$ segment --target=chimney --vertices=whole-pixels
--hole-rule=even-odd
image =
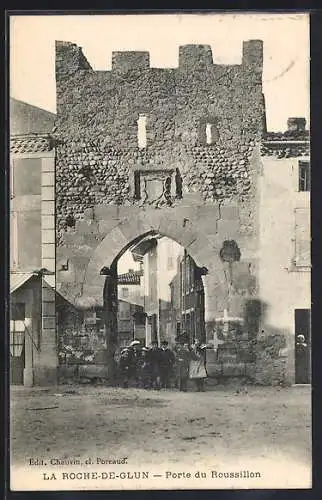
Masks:
[[[289,117],[287,121],[287,128],[288,132],[303,132],[305,131],[306,123],[306,119],[301,117]]]

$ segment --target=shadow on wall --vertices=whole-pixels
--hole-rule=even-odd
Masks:
[[[223,324],[214,326],[219,343],[216,350],[207,352],[207,370],[210,377],[215,377],[219,383],[238,378],[246,383],[270,386],[282,386],[291,384],[290,353],[287,347],[287,333],[271,326],[266,324],[265,319],[267,315],[268,305],[257,298],[250,298],[245,300],[242,325],[230,320],[228,330],[224,334]],[[207,334],[208,341],[211,340]]]
[[[291,371],[292,351],[291,346],[288,340],[291,336],[289,331],[274,327],[266,323],[268,305],[258,299],[252,299],[245,302],[245,328],[248,332],[254,354],[255,364],[253,376],[253,382],[260,385],[290,385],[292,382],[292,369]]]

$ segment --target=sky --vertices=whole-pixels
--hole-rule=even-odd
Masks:
[[[111,66],[111,52],[121,50],[149,50],[151,67],[177,67],[179,45],[192,43],[212,45],[214,64],[241,64],[242,40],[261,39],[264,45],[263,87],[266,101],[267,127],[269,131],[280,131],[286,129],[287,118],[293,116],[305,117],[309,126],[309,15],[301,13],[261,13],[257,14],[241,13],[217,14],[203,13],[198,14],[126,15],[46,15],[10,16],[10,96],[56,113],[55,80],[55,40],[69,41],[81,46],[86,57],[94,70],[109,70]]]
[[[138,262],[135,262],[129,250],[127,250],[119,259],[117,265],[118,274],[122,274],[128,272],[128,270],[132,269],[133,270],[139,270],[140,266]]]

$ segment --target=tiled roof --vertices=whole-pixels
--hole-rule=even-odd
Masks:
[[[267,141],[287,141],[285,142],[292,141],[309,141],[310,139],[310,134],[309,130],[298,130],[300,131],[296,131],[274,132],[267,132],[264,137],[264,142]]]
[[[11,137],[10,142],[10,151],[12,154],[35,153],[49,151],[53,148],[53,141],[51,137],[47,135],[26,135],[22,136],[15,136]]]
[[[142,275],[142,272],[140,271],[132,271],[134,272],[129,272],[124,274],[118,275],[118,284],[137,285],[141,284],[140,283],[140,279]]]
[[[286,158],[304,156],[309,156],[310,152],[310,134],[308,130],[302,130],[298,131],[274,132],[268,132],[263,138],[261,146],[261,156],[275,156],[278,158]]]

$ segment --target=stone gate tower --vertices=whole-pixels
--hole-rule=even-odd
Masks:
[[[113,278],[116,260],[132,242],[149,233],[157,233],[172,238],[184,246],[199,266],[208,269],[204,278],[206,330],[211,333],[216,321],[225,314],[229,317],[245,317],[246,303],[257,296],[257,249],[258,245],[257,194],[257,179],[260,168],[260,141],[265,129],[265,107],[262,89],[263,44],[259,39],[243,42],[241,65],[214,65],[210,45],[188,45],[179,47],[178,67],[174,69],[150,68],[149,52],[113,52],[111,71],[94,71],[78,46],[68,42],[56,42],[57,119],[56,124],[57,154],[56,181],[57,289],[71,302],[83,308],[103,303],[103,292],[106,275]],[[220,251],[224,248],[239,248],[240,258],[229,264]],[[113,299],[109,304],[110,319],[113,315]]]

